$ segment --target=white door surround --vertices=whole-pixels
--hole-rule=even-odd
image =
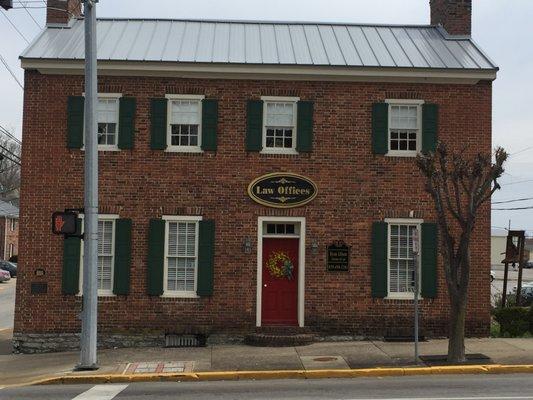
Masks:
[[[262,291],[262,274],[263,258],[262,254],[263,250],[263,238],[266,234],[263,230],[264,222],[271,222],[277,223],[282,222],[299,224],[299,254],[298,277],[298,327],[304,327],[305,284],[305,217],[258,217],[257,256],[257,277],[256,300],[256,326],[261,327]]]

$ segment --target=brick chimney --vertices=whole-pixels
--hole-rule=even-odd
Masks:
[[[452,35],[464,35],[471,36],[472,0],[430,0],[431,18],[431,25],[442,25],[447,32]]]
[[[71,19],[81,16],[82,12],[82,0],[47,0],[47,16],[46,21],[47,25],[68,25]]]

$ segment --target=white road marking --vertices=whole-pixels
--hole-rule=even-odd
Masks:
[[[411,397],[397,398],[388,398],[356,399],[349,399],[352,400],[533,400],[533,396],[513,396],[509,397],[503,396],[498,396],[490,397],[485,396],[481,397],[427,397],[415,398]]]
[[[87,391],[79,395],[71,400],[111,400],[114,398],[128,386],[126,383],[121,385],[96,385]]]

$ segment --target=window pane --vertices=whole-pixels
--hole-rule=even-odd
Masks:
[[[275,224],[267,224],[267,233],[270,234],[274,234],[275,232],[275,228],[276,228]]]
[[[167,286],[166,290],[173,291],[194,291],[196,258],[197,222],[168,222],[168,236],[167,257],[168,263],[167,282]]]
[[[267,102],[267,110],[266,125],[271,126],[293,126],[294,102]]]
[[[390,226],[389,249],[390,247],[389,262],[389,292],[403,293],[412,292],[414,289],[414,267],[415,269],[414,255],[412,249],[413,243],[412,236],[416,225],[407,225],[395,224]]]
[[[294,224],[287,224],[286,227],[286,233],[289,234],[294,234],[295,232],[295,228]]]
[[[200,107],[200,102],[197,100],[173,100],[171,103],[171,124],[189,124],[198,125],[200,122],[200,117],[199,113]]]

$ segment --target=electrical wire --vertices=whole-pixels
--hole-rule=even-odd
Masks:
[[[501,211],[506,210],[504,211],[519,210],[524,210],[533,209],[533,206],[526,206],[528,207],[524,207],[506,208],[491,208],[491,210],[496,211]]]
[[[18,143],[16,144],[22,145],[22,143],[19,139],[14,136],[5,128],[1,125],[0,126],[0,133],[3,133],[11,139]]]
[[[505,186],[517,184],[530,182],[533,181],[533,179],[527,179],[529,180],[524,180],[520,181],[507,183],[501,184],[499,185],[501,186]]]
[[[21,1],[19,2],[25,10],[26,12],[38,27],[41,29],[43,28],[36,20],[27,8],[25,4]]]
[[[23,91],[24,89],[24,87],[18,79],[15,74],[9,66],[8,64],[2,55],[0,53],[0,62],[2,62],[2,63],[11,75],[16,82],[21,88]]]
[[[502,204],[516,202],[529,200],[533,200],[533,197],[528,197],[530,198],[523,198],[510,200],[504,201],[492,202],[492,204]]]
[[[27,44],[31,43],[29,41],[16,26],[11,20],[5,12],[1,8],[0,10],[5,17],[11,25],[17,32],[27,43]]]

